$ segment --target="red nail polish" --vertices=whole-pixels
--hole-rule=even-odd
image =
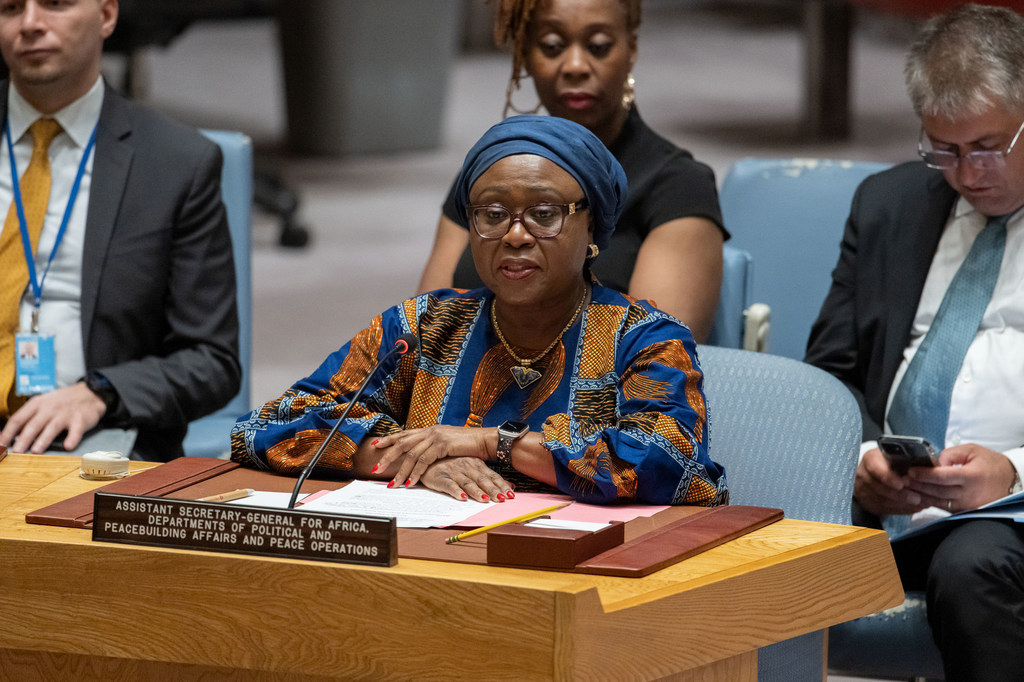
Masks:
[[[404,487],[409,487],[411,484],[411,479],[407,479],[404,485]]]
[[[380,439],[374,439],[371,443],[371,445],[377,445]]]
[[[387,488],[392,488],[394,485],[395,484],[393,480],[391,481],[389,481],[387,485]]]
[[[462,493],[461,496],[462,499],[468,499],[468,497],[466,493]]]
[[[372,469],[371,468],[371,473],[376,473],[378,469],[379,465],[374,465]]]
[[[490,499],[488,495],[487,494],[483,494],[481,499],[486,501]]]
[[[496,499],[500,502],[505,500],[505,496],[503,494],[499,493],[498,495],[497,493]]]
[[[516,497],[515,496],[514,492],[510,491],[509,490],[506,494],[506,497],[509,499],[513,499]]]

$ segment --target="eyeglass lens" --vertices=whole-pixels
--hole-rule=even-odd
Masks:
[[[990,170],[1002,167],[1006,161],[1002,151],[977,151],[959,155],[951,152],[937,151],[926,151],[921,154],[927,165],[934,168],[945,169],[955,168],[961,160],[965,161],[977,170]]]
[[[540,204],[528,208],[513,217],[523,220],[524,227],[535,237],[552,237],[557,235],[562,228],[568,207],[564,205]],[[509,209],[499,205],[474,207],[472,213],[474,225],[480,236],[487,238],[499,238],[505,235],[511,227],[513,215]]]
[[[1013,151],[1014,147],[1024,128],[1023,121],[1005,151],[993,150],[974,151],[961,154],[955,152],[924,149],[924,132],[922,128],[918,146],[919,154],[928,166],[935,169],[948,170],[956,168],[962,159],[976,170],[993,170],[1002,169],[1005,165],[1005,158]]]

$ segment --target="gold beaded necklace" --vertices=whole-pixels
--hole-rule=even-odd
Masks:
[[[499,326],[496,315],[496,301],[492,302],[491,313],[492,325],[499,339],[508,353],[519,364],[510,368],[510,372],[521,389],[533,384],[542,376],[541,372],[531,368],[532,364],[541,360],[549,353],[573,324],[579,315],[589,294],[589,287],[586,287],[572,316],[562,330],[546,348],[533,358],[521,358],[515,353],[510,345],[506,340]]]

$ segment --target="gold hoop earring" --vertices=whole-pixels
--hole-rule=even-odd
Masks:
[[[633,74],[629,73],[625,82],[622,98],[622,108],[628,111],[632,106],[635,100],[635,80]]]
[[[506,90],[506,99],[502,117],[506,119],[509,115],[509,111],[519,114],[537,114],[543,105],[538,101],[537,105],[531,110],[520,110],[513,104],[512,99],[513,93],[520,87],[514,81],[514,77],[510,77]]]
[[[587,259],[593,259],[597,257],[600,251],[599,247],[594,243],[588,244],[588,254]]]

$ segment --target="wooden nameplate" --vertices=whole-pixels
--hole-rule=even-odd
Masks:
[[[781,509],[736,505],[726,505],[706,509],[698,513],[679,520],[598,555],[576,566],[575,571],[581,573],[627,577],[642,577],[782,519],[784,514]]]
[[[781,519],[784,515],[781,509],[734,505],[728,505],[700,510],[626,542],[622,540],[623,523],[616,522],[610,527],[593,532],[532,527],[523,525],[497,529],[487,534],[487,563],[513,567],[552,570],[623,577],[642,577]]]
[[[310,512],[297,509],[274,509],[192,500],[119,494],[99,491],[94,496],[92,540],[130,544],[317,560],[387,567],[394,566],[398,561],[396,519],[356,515]]]

